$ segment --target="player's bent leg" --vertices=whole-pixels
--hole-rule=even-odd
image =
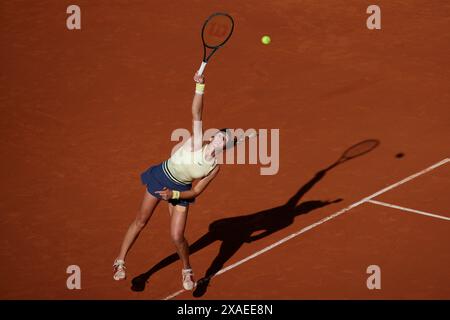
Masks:
[[[171,237],[176,247],[179,256],[182,261],[183,265],[182,276],[182,281],[184,289],[188,290],[192,290],[195,286],[194,274],[190,266],[189,257],[189,246],[187,241],[184,236],[184,233],[186,225],[188,212],[188,207],[187,207],[177,205],[172,208],[171,227]]]
[[[125,258],[139,234],[145,226],[153,213],[153,212],[160,200],[152,195],[146,190],[141,206],[138,212],[136,217],[129,227],[125,236],[122,243],[119,255],[114,262],[113,266],[114,270],[114,274],[113,278],[116,280],[122,280],[126,278]]]

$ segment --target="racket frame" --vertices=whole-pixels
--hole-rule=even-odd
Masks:
[[[198,76],[202,75],[210,58],[214,55],[213,54],[227,42],[231,36],[234,30],[234,21],[232,17],[228,13],[222,12],[216,12],[209,16],[205,21],[202,28],[201,32],[201,36],[203,44],[203,59],[200,67],[198,70]],[[205,43],[204,35],[204,31],[209,21],[213,18],[218,15],[225,16],[231,20],[231,30],[226,38],[220,45],[216,46],[210,46]],[[212,51],[207,57],[206,55],[206,48],[212,49]]]

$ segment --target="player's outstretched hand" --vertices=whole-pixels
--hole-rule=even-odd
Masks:
[[[203,83],[201,84],[205,83],[205,79],[204,75],[199,76],[197,71],[194,76],[194,81],[197,83]]]

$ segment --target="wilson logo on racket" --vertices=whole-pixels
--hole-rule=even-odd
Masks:
[[[214,22],[208,30],[208,34],[214,37],[217,37],[222,38],[227,35],[229,31],[227,26],[221,25],[215,23]]]

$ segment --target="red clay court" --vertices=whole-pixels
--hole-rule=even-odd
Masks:
[[[66,27],[66,7],[73,3],[58,0],[25,2],[12,0],[0,3],[1,66],[1,256],[0,299],[450,299],[450,90],[450,3],[443,1],[405,0],[349,1],[168,1],[76,1],[82,12],[82,30],[69,31]],[[200,29],[204,19],[215,10],[231,13],[236,23],[232,40],[213,57],[206,70],[207,84],[203,118],[205,128],[276,128],[280,130],[280,166],[277,175],[260,176],[260,165],[225,165],[220,174],[190,209],[186,235],[194,250],[190,260],[198,280],[209,270],[217,272],[203,292],[181,292],[180,262],[173,259],[174,247],[169,236],[169,218],[166,204],[160,204],[127,258],[128,280],[119,283],[112,279],[112,266],[125,231],[140,205],[145,190],[138,175],[149,166],[166,159],[175,144],[169,138],[175,128],[190,128],[190,108],[194,87],[192,77],[201,60]],[[349,147],[368,138],[380,141],[377,149],[323,172]],[[366,8],[373,3],[381,7],[382,30],[368,30]],[[67,290],[67,266],[80,266],[82,290]],[[370,264],[381,268],[381,290],[369,290],[366,285]],[[131,279],[139,276],[149,279],[144,288],[132,288]],[[259,39],[267,33],[273,39],[270,45],[262,45]],[[284,205],[294,195],[297,203],[290,207]],[[257,236],[255,241],[244,241],[247,235]]]

